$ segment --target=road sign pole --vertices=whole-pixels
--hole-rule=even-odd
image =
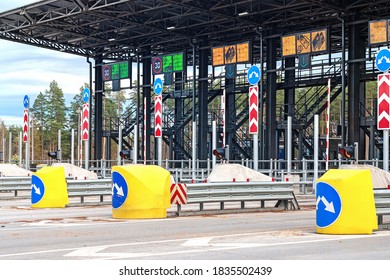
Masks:
[[[22,140],[23,136],[23,132],[20,132],[19,135],[19,167],[22,167],[22,148],[23,138]]]
[[[385,129],[384,131],[383,129],[383,170],[387,172],[389,171],[389,130]]]
[[[89,168],[89,140],[85,140],[85,169],[88,170]]]
[[[258,169],[258,153],[259,141],[258,134],[254,134],[253,137],[253,168],[256,172]]]
[[[25,144],[25,169],[29,169],[29,139],[28,139]]]
[[[161,166],[162,166],[162,137],[158,137],[157,139],[158,149],[158,165]]]

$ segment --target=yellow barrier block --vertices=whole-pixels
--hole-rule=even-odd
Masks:
[[[64,167],[61,166],[57,167],[49,166],[51,167],[44,167],[32,175],[31,186],[31,200],[33,208],[64,208],[69,202]]]
[[[378,229],[371,174],[370,170],[353,170],[331,169],[317,180],[316,191],[316,225],[317,223],[316,232],[324,234],[371,234],[373,230]]]
[[[170,206],[170,173],[166,170],[159,166],[149,165],[136,165],[116,166],[112,167],[112,214],[113,218],[133,219],[152,218],[167,218],[167,210]]]

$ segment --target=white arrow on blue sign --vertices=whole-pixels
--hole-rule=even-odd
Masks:
[[[45,189],[44,184],[41,179],[37,176],[36,175],[32,175],[31,186],[31,203],[34,204],[38,203],[43,197],[45,193]]]
[[[30,108],[29,107],[29,99],[28,95],[25,95],[23,100],[23,104],[26,109]]]
[[[341,199],[338,193],[334,187],[327,183],[323,182],[318,182],[316,186],[316,223],[319,228],[324,228],[329,226],[333,224],[337,220],[340,215],[342,208],[342,204]]]
[[[154,84],[154,91],[156,95],[160,95],[162,93],[163,87],[163,83],[161,79],[162,78],[156,78]]]
[[[250,67],[247,73],[247,77],[248,81],[251,85],[255,85],[260,81],[261,75],[260,68],[255,65],[254,65]]]
[[[380,71],[384,72],[390,69],[390,50],[388,49],[383,49],[381,50],[380,50],[376,58],[376,66]]]
[[[123,205],[126,200],[128,193],[128,187],[125,178],[118,172],[114,171],[112,174],[112,207],[115,209],[119,208]]]
[[[83,100],[86,104],[89,100],[90,96],[90,92],[89,88],[84,88],[83,95]]]

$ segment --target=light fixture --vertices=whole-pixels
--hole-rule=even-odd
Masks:
[[[242,16],[250,14],[246,11],[244,12],[242,12],[238,14],[238,16]]]
[[[111,42],[117,40],[114,38],[109,38],[110,43]]]
[[[171,30],[177,28],[174,26],[171,26],[167,27],[167,30]]]

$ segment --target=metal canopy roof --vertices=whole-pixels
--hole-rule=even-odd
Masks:
[[[219,46],[247,40],[255,40],[260,37],[258,33],[261,29],[265,37],[275,36],[322,27],[330,27],[332,48],[333,52],[340,44],[341,30],[340,17],[344,18],[347,24],[362,23],[385,17],[390,15],[390,1],[378,0],[360,0],[356,1],[340,0],[260,0],[200,0],[196,1],[192,0],[46,0],[0,13],[0,39],[4,39],[84,56],[95,57],[101,56],[107,59],[125,59],[137,52],[149,49],[153,52],[165,52],[178,51],[190,48],[191,44],[206,40],[208,44],[202,47]]]

